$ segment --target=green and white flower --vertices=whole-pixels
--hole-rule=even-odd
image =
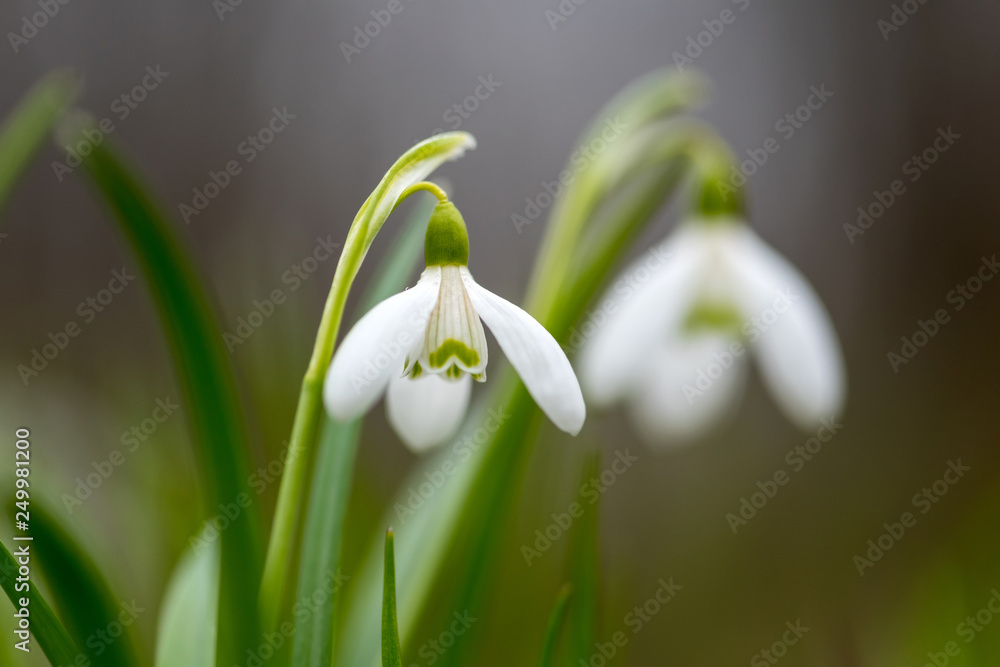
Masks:
[[[333,358],[325,381],[324,398],[328,412],[341,422],[361,416],[387,391],[387,415],[393,428],[411,449],[421,450],[453,437],[467,409],[473,380],[485,382],[488,352],[483,322],[489,328],[536,403],[559,428],[574,435],[582,428],[586,410],[576,375],[560,346],[544,327],[522,309],[477,284],[468,269],[469,247],[465,223],[455,205],[442,199],[429,221],[425,241],[425,269],[415,286],[384,301],[367,313],[346,336]]]
[[[700,215],[680,225],[655,254],[666,259],[656,268],[637,265],[625,272],[625,284],[642,282],[627,300],[613,290],[605,299],[621,304],[596,333],[581,352],[581,380],[592,405],[606,406],[620,401],[626,403],[638,431],[653,444],[684,444],[723,421],[737,409],[746,383],[748,350],[755,358],[765,384],[786,415],[803,429],[814,428],[820,419],[837,416],[845,398],[845,372],[841,351],[829,315],[813,289],[799,271],[763,241],[742,219],[727,212],[720,215]]]

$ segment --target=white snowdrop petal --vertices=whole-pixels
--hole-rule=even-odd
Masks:
[[[454,436],[460,426],[468,408],[471,393],[472,379],[467,373],[457,380],[446,379],[436,374],[426,373],[415,379],[394,376],[389,383],[386,396],[386,412],[389,423],[400,438],[412,451],[419,453],[448,441]]]
[[[739,272],[738,293],[762,376],[774,398],[791,420],[804,429],[814,428],[821,418],[837,416],[843,406],[846,390],[846,374],[842,353],[830,316],[816,293],[799,271],[748,228],[743,226],[729,249],[732,266]]]
[[[735,414],[745,387],[747,374],[746,354],[733,354],[733,338],[719,334],[704,334],[672,340],[659,349],[648,365],[641,386],[637,387],[629,404],[630,414],[638,432],[651,445],[669,448],[687,445],[726,422]]]
[[[347,421],[363,414],[379,399],[391,376],[402,374],[406,358],[417,341],[422,341],[429,314],[435,304],[440,284],[440,267],[431,267],[424,272],[416,286],[382,301],[361,318],[340,344],[334,355],[324,383],[324,402],[327,410],[334,419]]]
[[[575,330],[569,341],[571,349],[583,348],[579,363],[582,384],[589,400],[596,405],[606,406],[625,396],[649,361],[649,355],[669,335],[679,329],[697,294],[699,275],[708,249],[698,229],[694,225],[682,224],[664,242],[645,253],[620,275]]]
[[[546,329],[526,312],[515,305],[479,286],[464,266],[462,276],[474,307],[494,336],[536,403],[555,425],[564,431],[576,435],[584,423],[586,410],[579,384],[571,365],[561,347]]]

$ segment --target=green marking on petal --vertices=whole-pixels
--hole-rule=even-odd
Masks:
[[[446,339],[436,351],[430,353],[428,359],[432,368],[440,369],[444,367],[449,360],[453,357],[457,358],[460,362],[468,368],[473,368],[479,364],[480,358],[478,353],[460,341],[453,339]]]
[[[703,302],[698,304],[691,310],[686,319],[684,325],[685,330],[692,332],[703,330],[724,331],[738,333],[742,327],[743,321],[738,311],[729,304],[714,302]]]
[[[420,362],[415,362],[410,372],[409,376],[412,380],[418,378],[423,374],[423,370],[419,363]]]
[[[450,265],[467,266],[469,258],[469,243],[466,225],[462,216],[453,203],[448,201],[440,203],[436,206],[428,223],[425,239],[425,266],[441,266]]]

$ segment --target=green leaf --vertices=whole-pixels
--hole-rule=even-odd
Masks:
[[[382,620],[382,667],[401,667],[402,662],[397,624],[393,533],[391,528],[387,531],[385,545],[383,595]]]
[[[467,150],[475,147],[475,139],[466,132],[447,132],[418,143],[401,156],[385,175],[377,187],[361,207],[349,230],[324,309],[311,358],[302,383],[268,546],[259,604],[266,628],[273,628],[281,616],[281,601],[285,590],[289,560],[293,545],[300,504],[303,500],[306,472],[312,458],[312,448],[322,411],[322,385],[334,348],[349,291],[374,238],[407,189],[421,181],[447,160],[458,159]]]
[[[80,543],[39,498],[32,501],[31,516],[32,547],[38,568],[49,585],[54,605],[66,623],[68,630],[90,659],[94,663],[97,657],[87,645],[87,638],[117,622],[123,608],[95,563]],[[104,645],[99,664],[111,667],[137,665],[140,661],[132,626],[128,625],[112,643]]]
[[[559,637],[567,612],[573,589],[570,584],[565,584],[560,591],[550,617],[544,640],[540,661],[540,667],[555,667],[555,658]]]
[[[113,213],[142,271],[157,308],[178,378],[196,449],[202,457],[208,489],[208,512],[214,516],[227,507],[237,507],[238,514],[221,533],[221,582],[217,651],[220,664],[235,664],[244,659],[246,650],[261,643],[256,608],[256,582],[260,581],[260,537],[256,505],[239,503],[240,497],[253,497],[248,486],[249,450],[241,406],[230,359],[224,347],[221,331],[199,274],[173,226],[106,140],[96,147],[82,165]],[[63,140],[71,144],[73,131],[93,124],[79,119],[73,126],[63,125]]]
[[[30,579],[19,582],[18,564],[6,546],[0,543],[0,584],[17,611],[21,607],[19,600],[25,597],[29,600],[27,608],[30,614],[30,631],[52,665],[73,665],[81,654],[63,625],[53,612],[51,607],[38,591],[35,582]],[[15,553],[22,549],[27,549],[30,555],[35,552],[30,542],[24,541],[18,543]],[[27,591],[20,587],[27,583]],[[17,637],[16,642],[20,642],[23,638]]]
[[[197,542],[206,546],[186,551],[173,573],[166,589],[161,607],[158,628],[155,667],[212,667],[215,663],[219,594],[219,569],[220,557],[218,541],[208,541],[204,533]]]
[[[598,532],[599,502],[585,507],[584,514],[574,525],[569,549],[570,559],[570,579],[575,595],[568,622],[569,630],[570,654],[568,664],[589,663],[594,645],[597,620],[599,571],[599,537]],[[587,481],[600,476],[599,455],[589,455],[582,469],[580,484],[575,488],[583,488]]]
[[[296,599],[316,599],[315,593],[328,585],[328,581],[339,573],[343,536],[343,529],[350,489],[354,461],[360,433],[360,420],[340,425],[327,418],[324,423],[316,458],[304,528]],[[434,206],[434,198],[426,197],[420,200],[403,229],[376,271],[377,280],[363,295],[359,310],[363,314],[377,303],[402,290],[419,257],[424,230]],[[339,592],[336,588],[317,605],[313,614],[296,616],[293,661],[293,667],[330,667],[333,658],[334,618]]]
[[[58,120],[75,97],[79,87],[77,77],[67,71],[57,70],[49,74],[33,86],[0,126],[0,210],[2,210],[16,182],[40,148]]]

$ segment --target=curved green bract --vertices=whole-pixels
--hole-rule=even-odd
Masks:
[[[202,457],[207,487],[208,512],[217,513],[220,506],[235,505],[241,496],[254,497],[248,485],[249,451],[242,410],[231,365],[218,323],[199,275],[172,224],[105,140],[95,148],[82,165],[113,213],[146,279],[169,347],[196,449]],[[244,659],[246,650],[261,643],[254,582],[260,580],[261,547],[257,506],[240,504],[241,512],[221,534],[221,569],[217,655],[220,664],[237,664]],[[93,123],[81,117],[73,126],[63,125],[61,135],[66,142]]]
[[[469,243],[467,229],[464,219],[454,204],[449,201],[440,203],[435,208],[428,225],[425,240],[425,266],[439,266],[450,265],[467,266],[469,259]]]

